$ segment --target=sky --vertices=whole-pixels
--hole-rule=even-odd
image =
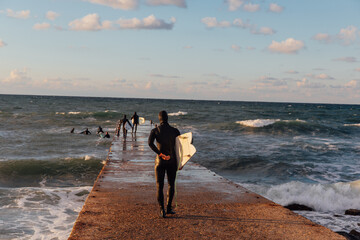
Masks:
[[[150,98],[290,102],[339,103],[360,104],[360,0],[354,0],[199,0],[0,0],[0,94],[17,94]]]

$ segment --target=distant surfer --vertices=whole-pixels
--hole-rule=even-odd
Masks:
[[[125,114],[122,119],[120,121],[120,125],[122,125],[123,133],[123,134],[125,137],[127,133],[126,124],[129,124],[131,128],[133,127],[130,122],[127,118]]]
[[[155,162],[155,171],[157,190],[157,199],[160,206],[160,217],[166,218],[166,214],[175,214],[172,208],[172,201],[174,196],[175,190],[175,184],[177,168],[177,163],[175,151],[175,141],[176,137],[180,135],[179,130],[173,127],[168,124],[168,116],[166,111],[160,111],[159,116],[160,126],[156,127],[152,130],[148,139],[148,144],[153,151],[157,154]],[[164,202],[164,196],[163,191],[165,172],[166,172],[168,180],[168,186],[167,207],[165,213]],[[155,146],[154,142],[155,138],[157,142],[157,146]]]
[[[106,132],[103,138],[110,138],[110,136],[108,132]]]
[[[101,126],[99,126],[97,130],[97,134],[101,133],[105,133],[104,132]]]
[[[131,119],[133,123],[132,134],[134,131],[135,128],[135,135],[137,131],[137,127],[139,123],[139,117],[135,111],[134,114],[131,118]]]
[[[70,132],[70,133],[74,133],[75,129],[76,128],[72,128]]]
[[[92,133],[88,130],[88,129],[87,127],[86,130],[85,130],[81,132],[79,133],[81,134],[83,134],[88,135]]]

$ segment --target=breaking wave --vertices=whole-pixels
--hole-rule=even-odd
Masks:
[[[342,213],[346,210],[351,208],[360,209],[360,180],[346,183],[341,182],[332,184],[311,184],[295,181],[289,182],[284,184],[272,186],[269,188],[262,187],[258,185],[249,185],[243,184],[250,189],[266,197],[275,202],[284,206],[293,203],[302,204],[313,208],[317,211],[324,212],[331,212]]]
[[[176,116],[187,115],[188,113],[187,112],[179,111],[175,113],[170,113],[167,115],[172,116]]]

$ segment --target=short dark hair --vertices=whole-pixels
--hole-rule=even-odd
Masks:
[[[163,110],[164,111],[160,111],[159,114],[159,121],[162,122],[167,122],[168,120],[168,116],[167,112]]]

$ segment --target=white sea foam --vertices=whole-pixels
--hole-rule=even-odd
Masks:
[[[68,112],[68,114],[73,115],[77,115],[82,113],[80,112]]]
[[[271,119],[257,119],[253,120],[250,120],[236,121],[236,123],[241,125],[249,127],[253,127],[258,128],[268,126],[273,124],[277,122],[284,122],[289,123],[293,122],[306,123],[306,121],[298,119],[294,120],[289,120]]]
[[[93,159],[93,156],[89,155],[86,155],[84,158],[85,161]]]
[[[256,119],[254,120],[250,120],[238,121],[235,123],[240,124],[249,127],[262,127],[274,124],[276,122],[280,121],[280,119]]]
[[[187,115],[188,113],[187,112],[179,111],[175,113],[170,113],[167,115],[172,116],[176,116]]]
[[[56,115],[65,115],[65,112],[56,112]]]
[[[344,126],[351,126],[356,127],[360,127],[360,123],[356,123],[358,124],[344,124]]]
[[[360,209],[360,180],[351,182],[345,183],[341,182],[333,184],[308,184],[295,181],[279,185],[273,186],[269,188],[263,186],[248,184],[241,184],[245,187],[283,206],[293,203],[302,204],[314,208],[315,212],[299,211],[300,214],[319,224],[329,228],[334,231],[344,231],[348,232],[357,227],[358,217],[344,215],[345,210],[353,208],[356,209]]]
[[[352,182],[346,183],[341,182],[332,184],[310,184],[294,181],[279,185],[276,185],[269,188],[266,188],[262,186],[257,186],[249,185],[248,187],[252,190],[264,196],[281,205],[287,205],[293,203],[297,203],[312,207],[317,211],[342,213],[347,209],[353,208],[360,209],[360,180]]]
[[[88,186],[84,187],[60,188],[22,188],[8,189],[10,195],[17,198],[9,204],[0,208],[0,222],[2,222],[0,228],[2,235],[6,239],[67,239],[71,231],[73,225],[91,188]],[[6,219],[2,218],[3,215]]]

